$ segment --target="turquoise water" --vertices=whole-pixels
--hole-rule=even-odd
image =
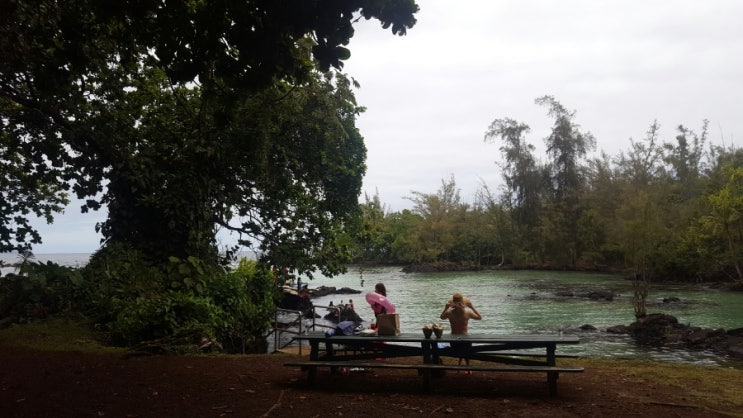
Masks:
[[[605,328],[616,325],[629,325],[634,319],[631,282],[618,275],[567,272],[517,271],[462,272],[448,273],[402,273],[398,267],[364,269],[351,268],[348,273],[333,278],[317,277],[310,283],[310,287],[326,286],[347,287],[363,291],[358,295],[350,295],[360,316],[368,322],[374,315],[364,299],[364,293],[372,291],[376,282],[383,282],[387,288],[389,299],[395,303],[403,332],[419,332],[423,324],[442,321],[438,318],[444,305],[454,292],[460,292],[471,299],[484,320],[470,322],[470,333],[573,333],[581,336],[582,342],[579,346],[561,348],[561,352],[586,355],[591,357],[636,358],[697,363],[702,364],[739,366],[738,362],[718,353],[677,349],[639,347],[628,336],[607,334]],[[656,284],[651,287],[648,299],[648,312],[673,315],[682,323],[700,327],[732,329],[743,327],[743,293],[723,292],[693,285],[664,285]],[[608,291],[615,295],[612,301],[599,301],[577,296],[558,296],[567,294],[584,295],[592,291]],[[331,300],[336,304],[343,300],[347,302],[349,295],[333,295],[312,300],[315,305],[327,306]],[[597,331],[580,331],[582,325],[592,325]],[[678,297],[678,303],[664,303],[663,298]]]
[[[308,284],[312,288],[320,286],[349,287],[363,292],[352,296],[359,315],[368,323],[374,315],[364,299],[364,293],[371,291],[377,282],[385,283],[389,297],[397,306],[403,332],[420,332],[422,325],[438,321],[444,305],[454,292],[460,292],[470,298],[483,316],[483,320],[470,322],[470,333],[574,333],[581,336],[581,345],[560,348],[562,352],[596,357],[649,359],[653,360],[742,367],[743,363],[709,351],[695,351],[672,348],[653,348],[638,346],[628,336],[607,334],[604,330],[612,325],[629,325],[634,319],[631,282],[618,275],[588,273],[540,271],[504,271],[406,274],[398,267],[368,268],[361,270],[352,266],[347,273],[333,278],[318,276]],[[743,292],[722,292],[702,286],[652,284],[648,299],[648,312],[674,315],[681,323],[708,328],[729,330],[743,327]],[[79,267],[87,264],[90,254],[37,254],[36,261],[51,261],[64,265]],[[569,293],[580,295],[596,290],[609,291],[615,295],[613,301],[595,301],[580,297],[557,296]],[[334,295],[312,300],[316,306],[326,306],[332,301],[336,304],[343,300],[347,302],[349,295]],[[2,254],[0,259],[10,263],[18,261],[14,255]],[[663,303],[663,298],[679,297],[680,303]],[[582,325],[593,325],[598,331],[580,331]],[[2,268],[2,274],[9,272],[13,268]]]

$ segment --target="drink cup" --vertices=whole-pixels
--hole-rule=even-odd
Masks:
[[[433,330],[429,327],[423,327],[423,329],[424,337],[427,339],[431,337],[432,333]]]

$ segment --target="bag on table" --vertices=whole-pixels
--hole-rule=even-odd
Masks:
[[[378,335],[385,336],[395,336],[400,335],[399,314],[395,313],[396,314],[381,314],[377,316],[377,325]]]
[[[354,335],[356,328],[356,324],[352,321],[343,321],[337,324],[335,328],[326,331],[325,336],[330,337],[334,335]]]

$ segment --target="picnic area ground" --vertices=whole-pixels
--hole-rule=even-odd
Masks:
[[[298,354],[284,353],[261,355],[136,355],[120,350],[37,350],[0,338],[0,410],[5,417],[329,417],[337,416],[400,417],[494,416],[523,417],[631,416],[646,417],[743,417],[743,370],[623,360],[570,359],[564,362],[585,367],[585,373],[561,375],[556,397],[549,397],[545,376],[541,374],[475,373],[471,375],[452,373],[433,381],[433,391],[428,394],[421,392],[421,379],[410,370],[384,370],[331,375],[325,368],[319,372],[316,386],[310,388],[298,368],[283,367],[285,361],[298,358]]]

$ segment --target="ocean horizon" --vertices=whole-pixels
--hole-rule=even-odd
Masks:
[[[33,253],[32,261],[43,263],[51,262],[63,266],[78,268],[84,267],[89,261],[94,252],[86,253]],[[2,262],[2,266],[0,269],[0,275],[5,275],[9,273],[13,273],[16,269],[16,265],[22,260],[17,252],[10,252],[8,253],[0,253],[0,262]],[[239,252],[240,257],[255,258],[252,252]]]
[[[50,262],[69,267],[80,268],[85,266],[89,261],[93,253],[34,253],[30,259],[35,262],[44,263]],[[16,266],[21,260],[18,253],[13,252],[11,253],[4,253],[0,254],[0,260],[3,266],[0,270],[1,274],[5,275],[16,271]]]

